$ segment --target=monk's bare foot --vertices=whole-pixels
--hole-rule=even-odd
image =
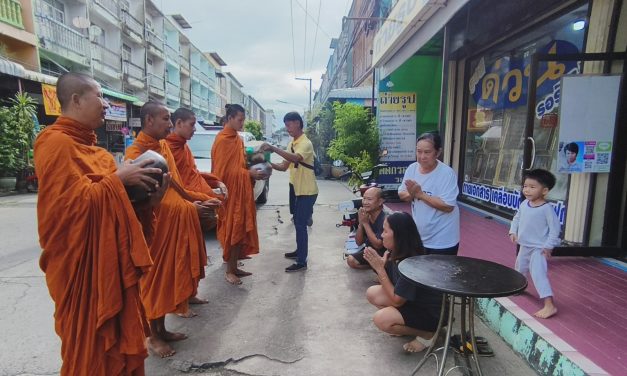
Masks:
[[[165,332],[160,335],[164,341],[171,342],[184,340],[188,338],[186,334],[176,332],[172,332],[164,331]]]
[[[194,296],[190,298],[189,297],[188,303],[191,304],[207,304],[208,302],[208,300],[197,298],[199,297]]]
[[[240,279],[236,274],[230,273],[226,273],[225,276],[226,281],[231,284],[235,285],[239,285],[243,283],[241,281]]]
[[[540,318],[544,319],[548,319],[549,318],[557,313],[557,308],[553,305],[545,305],[544,308],[543,308],[535,313],[534,312],[534,316]]]
[[[238,260],[243,260],[252,259],[252,257],[250,256],[242,256],[238,258],[240,259]]]
[[[403,347],[404,351],[410,353],[417,353],[422,351],[427,348],[426,347],[425,345],[419,342],[415,339],[410,342],[404,344]]]
[[[177,352],[171,348],[165,341],[159,338],[155,337],[148,337],[146,340],[146,344],[149,351],[163,358],[169,357],[175,354]]]
[[[243,277],[250,276],[253,274],[251,272],[247,272],[243,270],[239,269],[236,269],[236,271],[235,275],[239,277]]]
[[[198,314],[193,311],[194,310],[188,309],[187,312],[183,313],[177,313],[176,312],[177,316],[184,318],[192,318],[198,316]]]

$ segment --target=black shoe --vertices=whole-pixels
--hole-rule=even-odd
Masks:
[[[289,252],[284,254],[284,257],[288,259],[296,259],[297,257],[297,252],[295,251],[291,252]]]
[[[307,226],[310,227],[312,227],[313,223],[313,219],[311,218],[310,217],[307,223]]]
[[[302,265],[295,263],[285,269],[285,272],[293,272],[304,271],[307,269],[307,265]]]

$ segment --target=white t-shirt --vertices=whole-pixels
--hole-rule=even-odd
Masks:
[[[438,160],[438,165],[434,170],[427,174],[420,173],[419,166],[417,162],[411,164],[407,169],[398,190],[407,192],[405,180],[413,180],[417,182],[425,193],[431,196],[439,197],[444,203],[455,208],[448,213],[436,209],[417,199],[412,200],[412,215],[425,247],[435,249],[442,249],[452,247],[459,243],[460,235],[460,215],[457,203],[457,197],[459,193],[456,174],[453,169]]]

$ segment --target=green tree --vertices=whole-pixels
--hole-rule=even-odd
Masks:
[[[355,104],[347,103],[346,104],[334,103],[333,108],[335,115],[333,123],[333,127],[336,133],[336,137],[330,143],[328,154],[332,159],[340,160],[350,167],[354,172],[359,173],[370,170],[376,164],[379,153],[379,136],[375,121],[366,109]],[[352,184],[358,184],[353,179]]]
[[[245,122],[244,127],[244,131],[249,132],[253,134],[256,140],[263,140],[262,124],[257,121],[249,120]]]
[[[317,154],[323,163],[328,162],[327,151],[331,142],[335,136],[335,131],[333,127],[334,113],[331,104],[327,104],[310,123],[305,132],[312,143]]]
[[[14,176],[28,165],[28,157],[34,137],[34,118],[36,111],[36,103],[33,98],[24,93],[17,93],[14,98],[9,99],[8,106],[4,106],[0,107],[0,176]]]

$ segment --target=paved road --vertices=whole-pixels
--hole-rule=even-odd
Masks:
[[[370,321],[375,310],[364,298],[365,289],[374,282],[372,272],[348,270],[342,259],[341,251],[347,230],[335,226],[341,217],[335,208],[338,202],[349,198],[353,195],[342,183],[319,180],[321,192],[315,207],[314,224],[310,232],[310,253],[309,268],[306,272],[287,274],[282,270],[291,263],[283,257],[283,253],[294,250],[295,241],[287,204],[287,173],[276,173],[272,176],[269,202],[257,210],[261,248],[260,255],[246,262],[245,269],[255,273],[240,286],[231,286],[225,282],[220,250],[213,233],[207,237],[207,248],[212,262],[207,269],[207,278],[201,282],[200,295],[210,300],[208,305],[195,307],[199,317],[189,319],[167,316],[169,328],[187,333],[190,339],[174,344],[178,353],[171,359],[149,358],[146,362],[147,375],[177,375],[192,372],[216,375],[408,375],[420,356],[403,354],[401,346],[407,339],[388,336],[378,331]],[[60,368],[60,343],[53,330],[53,307],[38,265],[39,248],[36,239],[36,195],[0,197],[0,302],[0,331],[4,337],[0,344],[0,375],[55,375]],[[477,331],[488,338],[498,356],[482,359],[486,375],[535,375],[533,371],[493,333],[480,323]],[[429,364],[421,374],[433,374],[434,364]]]

